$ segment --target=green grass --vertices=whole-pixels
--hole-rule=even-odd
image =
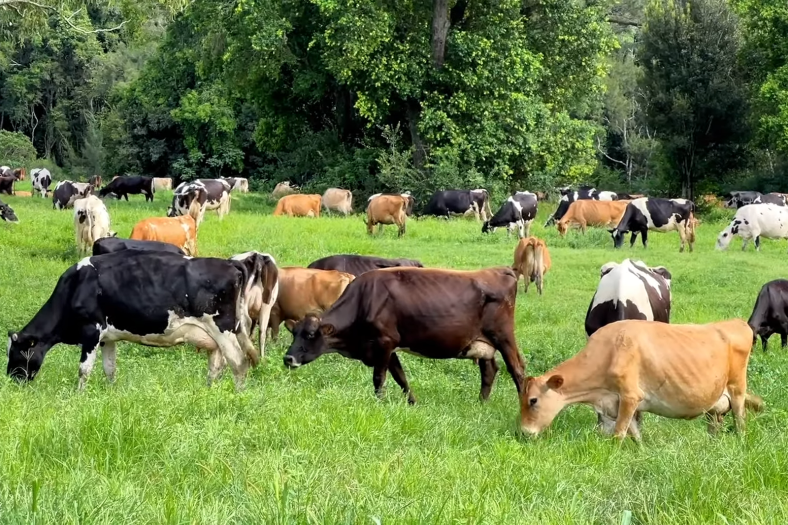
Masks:
[[[479,373],[470,361],[430,361],[403,354],[402,361],[420,404],[410,407],[390,377],[385,401],[374,398],[370,368],[333,354],[295,371],[284,370],[281,359],[290,340],[287,332],[267,346],[268,359],[250,374],[245,391],[235,393],[229,372],[212,390],[205,387],[207,360],[190,347],[155,349],[119,343],[117,383],[108,385],[98,364],[85,392],[76,392],[79,349],[62,345],[52,349],[35,381],[25,386],[0,379],[0,523],[463,523],[618,524],[625,509],[633,512],[633,524],[788,523],[788,394],[788,357],[775,338],[770,353],[755,352],[750,365],[750,389],[766,399],[766,412],[749,418],[747,435],[707,436],[704,421],[674,421],[646,415],[643,446],[619,445],[593,431],[595,416],[589,407],[568,408],[542,437],[531,441],[517,434],[517,396],[509,376],[503,371],[487,404],[478,402]],[[714,242],[724,223],[705,223],[699,228],[696,253],[678,254],[678,234],[651,234],[651,247],[614,251],[607,231],[571,232],[566,240],[542,228],[546,208],[531,232],[547,239],[554,261],[543,296],[518,293],[516,337],[533,376],[576,353],[585,343],[583,320],[603,263],[629,256],[669,268],[673,275],[673,323],[704,322],[733,317],[748,317],[761,284],[786,275],[786,242],[764,241],[761,253],[741,252],[737,241],[727,253],[714,252]],[[222,223],[210,212],[199,234],[200,254],[224,257],[251,249],[272,253],[280,265],[304,265],[324,255],[347,252],[419,259],[427,266],[468,269],[510,264],[515,242],[502,231],[482,238],[479,224],[469,221],[410,220],[406,237],[397,240],[393,226],[380,237],[368,237],[360,218],[291,219],[270,217],[271,206],[257,195],[235,197],[232,212]],[[47,299],[61,273],[76,260],[71,212],[53,212],[49,199],[2,197],[22,219],[19,225],[0,226],[0,324],[4,330],[21,329]],[[137,219],[165,213],[168,194],[158,194],[155,202],[108,202],[114,230],[126,237]]]

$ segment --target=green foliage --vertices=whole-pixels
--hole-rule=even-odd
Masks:
[[[22,166],[27,166],[30,162],[36,158],[36,150],[29,138],[21,133],[17,133],[0,130],[0,161],[7,165]]]

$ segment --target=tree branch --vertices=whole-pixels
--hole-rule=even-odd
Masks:
[[[626,163],[623,161],[613,158],[610,156],[602,149],[601,144],[599,137],[597,137],[597,147],[598,151],[608,159],[611,161],[615,162],[622,165],[626,167]]]
[[[621,18],[614,15],[608,15],[607,20],[610,23],[625,26],[638,27],[642,27],[642,22]]]
[[[11,8],[21,15],[19,8],[26,6],[31,6],[43,11],[58,12],[58,10],[55,6],[43,4],[33,0],[0,0],[0,8]],[[84,34],[112,32],[116,31],[122,28],[128,21],[125,20],[118,25],[112,28],[102,29],[87,29],[77,26],[72,19],[82,10],[80,8],[69,16],[60,16],[66,23],[69,26],[76,31]]]

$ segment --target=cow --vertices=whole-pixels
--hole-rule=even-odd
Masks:
[[[507,236],[511,235],[513,229],[516,225],[518,229],[519,238],[529,237],[531,225],[538,211],[538,201],[535,194],[527,191],[522,192],[518,191],[504,202],[501,207],[490,220],[485,222],[482,227],[482,233],[490,233],[495,231],[497,227],[507,226]]]
[[[8,166],[0,166],[0,176],[11,176],[11,168]]]
[[[317,194],[294,194],[280,198],[273,213],[274,216],[278,216],[285,215],[289,217],[311,217],[320,218],[321,196]]]
[[[781,339],[781,345],[784,349],[788,344],[788,280],[780,279],[765,283],[759,293],[748,323],[753,332],[753,345],[760,336],[763,352],[767,350],[768,341],[772,335],[779,334]]]
[[[628,319],[637,319],[669,323],[671,306],[671,274],[664,266],[648,267],[642,262],[626,259],[620,263],[610,262],[601,267],[599,284],[588,308],[585,320],[585,331],[589,337],[602,327],[615,322]]]
[[[373,369],[373,382],[376,395],[382,396],[387,370],[402,389],[411,404],[416,402],[396,353],[397,348],[430,359],[466,358],[477,359],[481,375],[480,399],[487,400],[498,370],[494,352],[500,352],[518,391],[522,393],[525,367],[514,337],[514,316],[517,280],[513,269],[506,267],[470,271],[412,268],[389,268],[365,273],[355,279],[336,302],[322,316],[308,315],[300,322],[286,324],[293,334],[293,341],[284,357],[285,366],[292,369],[309,363],[324,354],[335,351],[348,358],[359,360]]]
[[[421,215],[429,215],[439,217],[451,218],[451,214],[462,215],[473,213],[478,221],[481,216],[482,221],[487,221],[492,215],[489,204],[489,195],[486,189],[477,189],[475,190],[441,190],[434,193],[422,212]]]
[[[614,201],[619,200],[618,194],[616,192],[608,191],[601,191],[597,193],[598,197],[598,201]]]
[[[33,189],[40,192],[42,198],[46,198],[48,195],[49,187],[52,181],[51,175],[48,169],[44,168],[39,168],[31,170],[31,180]]]
[[[367,234],[372,235],[374,226],[378,224],[378,233],[382,232],[383,225],[395,224],[398,228],[398,237],[402,236],[406,233],[407,214],[406,210],[412,203],[412,199],[410,196],[396,195],[380,195],[369,201],[367,209]]]
[[[291,185],[289,181],[285,181],[277,184],[275,188],[272,193],[272,197],[276,199],[280,199],[282,197],[298,193],[301,189],[295,185]]]
[[[724,414],[732,410],[737,431],[745,431],[745,407],[759,411],[764,404],[761,399],[747,392],[747,368],[752,342],[752,330],[742,319],[734,319],[702,325],[674,325],[637,320],[627,320],[607,325],[595,333],[580,352],[539,377],[529,377],[521,401],[521,429],[525,434],[536,435],[551,424],[554,419],[566,406],[579,403],[591,405],[597,413],[602,431],[623,441],[628,435],[640,442],[640,423],[642,411],[670,418],[689,419],[705,414],[710,434],[718,432]]]
[[[172,178],[153,178],[153,187],[154,191],[172,190],[173,187],[172,182]]]
[[[106,237],[112,237],[116,234],[110,230],[110,216],[103,202],[97,197],[89,194],[86,198],[78,199],[74,202],[74,223],[77,248],[79,252],[85,254],[91,252],[94,242],[99,239]]]
[[[278,280],[278,297],[273,307],[267,327],[271,329],[272,338],[277,341],[281,322],[289,321],[300,321],[308,314],[320,314],[328,309],[342,294],[350,283],[356,278],[352,275],[334,270],[324,270],[295,267],[285,267],[279,269]],[[261,325],[261,330],[266,325]]]
[[[14,177],[18,181],[24,181],[26,178],[26,168],[22,167],[21,168],[13,169],[7,166],[0,166],[0,176],[9,177]]]
[[[219,179],[226,181],[230,186],[231,191],[237,190],[241,193],[249,193],[249,184],[247,178],[235,177],[223,177]]]
[[[95,176],[90,177],[88,183],[92,185],[94,188],[99,189],[102,187],[102,177],[99,175],[93,175]]]
[[[561,236],[565,236],[571,224],[577,224],[580,228],[583,234],[585,234],[589,225],[605,227],[619,224],[629,201],[623,201],[619,200],[611,201],[605,201],[601,200],[579,200],[574,202],[570,205],[565,215],[556,223],[558,232]]]
[[[352,192],[348,190],[336,188],[328,188],[321,197],[321,202],[326,211],[336,211],[346,216],[352,213]]]
[[[0,201],[0,217],[3,221],[11,223],[17,223],[20,221],[15,214],[14,210],[7,204]]]
[[[12,174],[7,176],[0,176],[0,194],[15,195],[15,184],[17,180]]]
[[[250,274],[243,262],[211,258],[190,258],[166,252],[128,250],[83,259],[62,274],[51,296],[29,323],[20,332],[9,332],[7,375],[19,380],[32,380],[37,375],[50,348],[59,343],[82,346],[79,373],[79,389],[84,388],[95,362],[97,351],[101,348],[104,371],[111,382],[115,376],[116,341],[128,341],[148,346],[169,347],[188,342],[209,353],[208,385],[217,379],[225,362],[229,363],[233,371],[237,388],[242,388],[249,362],[256,365],[260,358],[249,337],[250,318],[247,313],[245,291],[257,276]]]
[[[136,224],[132,230],[130,238],[135,240],[156,241],[169,243],[181,249],[189,256],[197,256],[197,246],[198,220],[202,209],[196,201],[190,208],[187,215],[176,217],[156,217],[144,219]]]
[[[400,196],[407,200],[407,205],[405,211],[407,216],[409,217],[413,215],[413,209],[415,205],[415,198],[411,195],[409,191],[407,191],[400,193],[391,193],[385,192],[381,193],[377,193],[370,196],[367,201],[367,208],[371,202],[379,197],[384,196]]]
[[[569,206],[574,202],[580,200],[590,200],[588,199],[598,200],[599,197],[595,188],[587,187],[582,187],[576,191],[569,188],[561,188],[559,191],[561,195],[558,206],[554,213],[550,216],[544,226],[547,227],[553,224],[557,221],[561,219],[568,210]]]
[[[788,207],[771,204],[752,204],[739,208],[730,224],[717,236],[716,250],[726,250],[735,235],[739,236],[743,239],[742,250],[745,250],[750,240],[754,240],[756,251],[760,251],[760,240],[762,236],[771,239],[788,239]]]
[[[199,179],[182,183],[174,190],[172,203],[167,212],[167,217],[175,217],[187,214],[193,202],[197,202],[201,209],[197,225],[201,224],[206,210],[215,210],[221,221],[230,211],[231,196],[230,198],[231,187],[229,183],[222,179]]]
[[[94,189],[89,183],[80,183],[67,180],[58,182],[53,192],[53,209],[64,210],[72,207],[77,199],[81,199],[93,193]]]
[[[309,264],[308,268],[312,269],[333,270],[348,273],[356,277],[364,273],[374,270],[395,267],[412,267],[423,268],[422,264],[419,260],[405,259],[390,259],[370,256],[342,254],[340,255],[334,255],[319,259]]]
[[[784,195],[779,193],[773,193],[765,194],[755,191],[735,191],[729,193],[730,197],[725,204],[725,208],[740,208],[747,205],[758,204],[773,204],[781,206],[786,206],[786,199]]]
[[[114,237],[104,237],[94,241],[93,246],[92,255],[96,256],[119,251],[126,250],[161,251],[185,255],[184,251],[178,247],[168,243],[156,241],[147,241],[141,240],[125,239]]]
[[[695,206],[693,202],[686,199],[665,199],[645,197],[633,200],[627,204],[624,214],[616,227],[610,231],[615,248],[622,248],[625,233],[631,232],[630,248],[634,245],[638,232],[642,235],[643,248],[647,247],[647,231],[667,232],[675,230],[680,234],[680,252],[684,251],[686,242],[689,242],[689,252],[693,251],[695,239],[695,231],[693,222]]]
[[[269,323],[271,313],[279,295],[279,270],[274,259],[270,254],[251,251],[233,256],[230,260],[240,262],[246,267],[248,274],[255,277],[248,280],[248,284],[244,292],[248,315],[251,319],[249,333],[251,338],[256,325],[260,325],[259,340],[260,358],[265,357],[266,328]]]
[[[543,289],[543,276],[551,267],[551,258],[548,249],[544,240],[534,237],[529,237],[520,240],[515,250],[513,267],[518,281],[521,274],[524,278],[524,293],[527,293],[530,282],[535,282],[537,287],[538,292],[541,296]]]
[[[144,194],[146,202],[154,200],[154,192],[153,179],[150,177],[137,176],[129,177],[120,176],[113,179],[112,181],[99,191],[99,197],[103,198],[109,195],[111,195],[118,199],[124,198],[128,201],[128,194]]]

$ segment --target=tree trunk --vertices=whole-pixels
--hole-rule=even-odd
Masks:
[[[432,52],[433,64],[436,69],[440,70],[444,64],[446,40],[448,32],[450,26],[448,4],[448,0],[434,0],[434,8],[432,24]]]
[[[414,167],[419,170],[423,168],[426,158],[426,154],[423,142],[418,129],[421,107],[417,101],[411,99],[406,102],[408,123],[413,147],[413,157]]]

